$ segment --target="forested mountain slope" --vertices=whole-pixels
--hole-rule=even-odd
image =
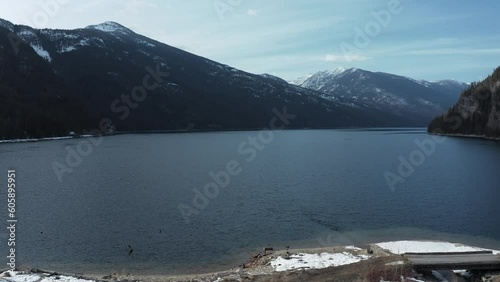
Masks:
[[[481,82],[473,83],[461,96],[457,103],[441,116],[434,119],[430,124],[428,128],[429,132],[449,134],[474,135],[489,137],[500,137],[500,66],[487,78]]]

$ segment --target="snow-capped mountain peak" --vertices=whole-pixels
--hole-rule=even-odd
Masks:
[[[308,74],[308,75],[301,77],[288,81],[286,81],[290,84],[300,86],[306,81],[314,75],[312,74]]]
[[[448,79],[444,80],[432,81],[433,83],[437,83],[441,85],[454,85],[452,84],[458,85],[463,84],[462,82],[452,79]]]
[[[347,71],[347,69],[343,67],[339,67],[334,70],[329,72],[331,76],[332,75],[337,75],[342,73],[346,71]]]
[[[429,120],[453,104],[457,96],[466,88],[466,84],[451,80],[446,80],[434,82],[413,79],[388,73],[372,72],[356,68],[339,68],[333,71],[321,71],[314,74],[300,84],[301,87],[321,92],[323,98],[360,108],[366,108],[379,111],[389,111],[395,114],[408,115]]]
[[[86,29],[90,29],[99,30],[105,32],[115,32],[128,33],[132,32],[131,30],[115,22],[109,21],[105,22],[100,24],[87,26]]]
[[[464,90],[467,88],[467,84],[456,80],[450,79],[441,80],[433,81],[421,80],[417,80],[407,77],[403,77],[405,78],[416,83],[428,88],[435,88],[439,87],[443,89],[447,89],[445,88],[452,89],[460,89]]]
[[[320,91],[331,86],[331,82],[342,77],[356,75],[362,80],[366,76],[367,72],[356,68],[351,68],[347,69],[343,67],[339,67],[338,69],[332,70],[321,71],[310,75],[303,78],[292,81],[292,85],[293,84],[306,88],[308,88]]]
[[[322,71],[315,73],[311,73],[305,76],[301,77],[288,81],[288,83],[299,86],[303,86],[304,83],[312,78],[317,81],[323,79],[321,78],[336,76],[348,71],[349,70],[343,67],[339,67],[333,70],[328,70]]]

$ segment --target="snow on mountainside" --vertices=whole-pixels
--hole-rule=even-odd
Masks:
[[[462,91],[466,88],[467,84],[451,80],[446,80],[434,82],[424,81],[386,73],[372,72],[355,68],[339,68],[332,71],[321,71],[311,75],[306,79],[296,81],[299,86],[321,92],[323,98],[338,102],[355,107],[379,111],[389,111],[400,116],[410,116],[430,120],[452,105]]]
[[[256,75],[198,56],[138,34],[116,23],[110,22],[72,30],[35,29],[2,21],[0,28],[0,55],[9,60],[0,61],[0,71],[9,70],[8,75],[0,76],[0,87],[11,90],[5,107],[17,110],[4,122],[0,116],[0,132],[5,132],[0,138],[36,138],[65,135],[69,132],[81,133],[82,128],[95,128],[95,121],[103,117],[112,118],[114,127],[119,131],[167,130],[256,129],[267,127],[275,114],[274,109],[282,111],[284,107],[297,118],[286,126],[293,128],[370,127],[379,126],[411,126],[417,124],[411,119],[397,119],[390,113],[379,113],[363,110],[350,104],[332,99],[325,99],[320,92],[289,84],[282,79],[268,74]],[[147,82],[147,97],[137,108],[129,109],[124,105],[122,94],[129,94]],[[21,55],[16,55],[6,35],[12,31],[22,39],[19,48]],[[25,83],[27,75],[34,83]],[[29,94],[19,96],[20,91]],[[40,88],[47,91],[40,94]]]
[[[113,33],[114,32],[118,32],[126,34],[133,33],[131,30],[115,22],[108,21],[97,25],[91,25],[86,27],[85,29],[91,29],[98,30],[100,31]]]
[[[133,36],[134,32],[127,28],[115,22],[105,22],[101,24],[88,26],[83,29],[75,30],[68,30],[46,29],[37,30],[27,26],[18,26],[4,20],[0,19],[0,27],[6,28],[10,31],[15,33],[22,40],[30,45],[37,54],[46,61],[51,63],[55,55],[74,51],[88,46],[93,47],[102,48],[106,45],[103,39],[93,32],[103,32],[112,36],[117,40],[123,41],[125,36]],[[136,39],[136,43],[152,48],[156,46],[152,43],[141,39]]]
[[[414,115],[403,107],[410,102],[393,89],[400,79],[390,80],[388,86],[372,80],[375,74],[356,69],[340,69],[311,76],[304,83],[323,83],[322,92],[290,84],[280,78],[268,74],[256,75],[198,56],[138,34],[114,22],[108,22],[79,29],[69,30],[37,29],[0,21],[0,55],[9,60],[0,61],[0,71],[7,70],[0,78],[0,87],[10,90],[5,108],[17,109],[11,115],[16,118],[0,123],[0,132],[6,132],[1,138],[24,138],[60,136],[72,131],[81,134],[81,129],[94,127],[94,121],[102,117],[111,117],[117,131],[168,130],[254,129],[267,127],[275,114],[272,109],[286,109],[298,117],[287,127],[296,128],[414,126],[424,125],[429,121],[420,115]],[[137,108],[126,110],[120,95],[131,91],[146,82],[155,86]],[[7,35],[12,31],[23,40],[19,49],[22,55],[15,55]],[[429,108],[436,103],[423,96],[418,96],[418,100]],[[371,97],[359,90],[365,88],[375,90],[376,97]],[[373,107],[376,103],[393,106],[390,110],[383,110]],[[24,83],[26,75],[35,83]],[[154,78],[158,81],[144,81],[145,77]],[[30,94],[26,96],[19,95],[19,91]],[[40,89],[47,90],[41,96]],[[46,124],[58,124],[49,128]],[[328,79],[334,76],[338,81]]]
[[[46,51],[41,42],[41,41],[38,36],[31,28],[25,27],[20,27],[18,32],[17,35],[24,41],[28,43],[37,54],[45,60],[49,62],[53,61],[48,51]],[[14,30],[14,27],[11,29]]]
[[[293,80],[287,81],[290,85],[291,84],[295,85],[300,86],[307,80],[314,75],[312,74],[308,74],[308,75],[301,77],[298,78]]]
[[[49,62],[53,61],[49,53],[45,50],[44,50],[42,46],[38,45],[30,44],[30,45],[34,50],[37,54],[45,60]]]

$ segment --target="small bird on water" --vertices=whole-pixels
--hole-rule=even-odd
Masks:
[[[132,247],[130,246],[132,245],[128,245],[128,246],[130,250],[129,249],[129,254],[130,256],[133,252],[134,251]]]

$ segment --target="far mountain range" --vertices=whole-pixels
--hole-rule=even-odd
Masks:
[[[302,87],[320,92],[322,98],[360,109],[367,109],[395,115],[411,124],[425,125],[436,116],[441,114],[456,102],[461,93],[469,86],[465,83],[454,80],[431,81],[417,80],[402,76],[379,72],[372,72],[355,68],[338,68],[333,71],[323,71],[289,82]]]
[[[138,34],[118,23],[108,22],[73,30],[37,29],[0,20],[0,139],[49,137],[66,135],[70,132],[84,133],[97,128],[103,119],[111,120],[117,131],[188,130],[249,130],[266,128],[278,109],[297,116],[287,127],[291,129],[306,128],[400,127],[425,126],[435,117],[443,113],[456,102],[467,84],[450,80],[433,82],[416,80],[407,77],[352,68],[319,72],[294,83],[266,74],[253,74],[198,56]]]

